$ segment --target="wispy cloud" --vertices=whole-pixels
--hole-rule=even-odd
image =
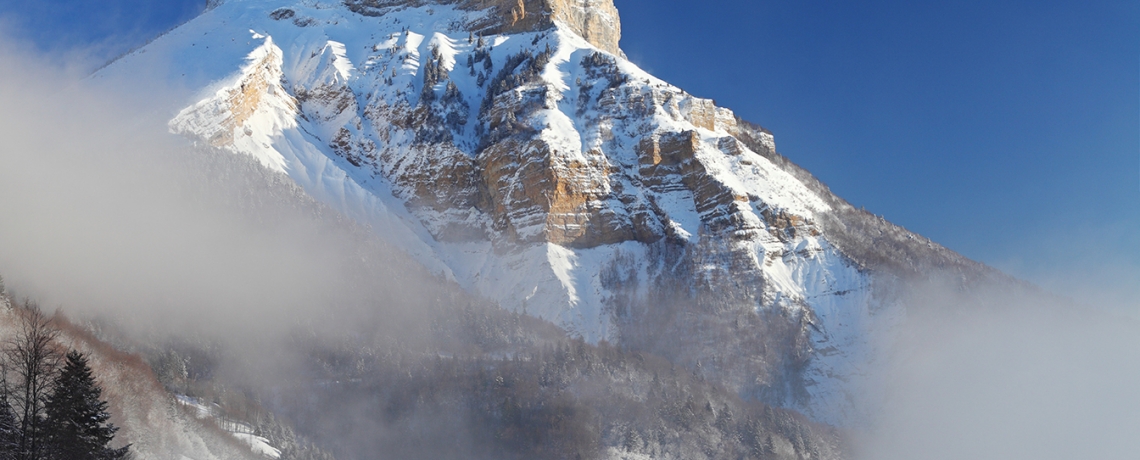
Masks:
[[[193,152],[188,142],[167,133],[163,117],[124,109],[120,95],[107,94],[0,44],[0,155],[0,248],[0,272],[11,286],[50,309],[61,307],[66,314],[112,315],[126,324],[161,332],[207,332],[215,336],[263,343],[283,337],[298,327],[348,331],[422,319],[416,313],[439,283],[406,257],[300,193],[286,177],[258,169],[252,161],[229,153]],[[162,92],[151,89],[146,97],[163,98]]]
[[[1129,459],[1140,449],[1140,368],[1140,324],[1111,311],[1077,306],[1051,296],[1003,287],[966,292],[929,285],[913,292],[907,320],[899,326],[900,337],[875,373],[881,383],[866,394],[875,414],[869,426],[855,427],[858,459],[1071,459],[1076,458]]]

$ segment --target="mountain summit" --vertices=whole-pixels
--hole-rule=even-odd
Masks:
[[[461,26],[478,35],[497,35],[547,31],[556,27],[568,29],[598,48],[612,54],[622,54],[618,46],[620,39],[620,22],[618,12],[611,0],[439,0],[435,1],[417,0],[348,0],[344,3],[350,10],[363,15],[379,17],[400,9],[412,7],[422,7],[430,4],[447,5],[463,11],[487,13]]]
[[[696,97],[639,69],[621,54],[619,14],[610,0],[352,0],[343,3],[231,0],[216,3],[206,13],[103,69],[93,78],[129,87],[162,68],[171,87],[185,88],[174,105],[155,108],[169,118],[169,130],[200,142],[258,158],[267,167],[288,175],[313,196],[366,224],[429,268],[503,307],[547,319],[590,342],[609,341],[627,349],[651,351],[748,396],[801,410],[819,421],[842,425],[853,416],[847,384],[865,362],[870,317],[895,314],[900,300],[891,294],[893,282],[938,271],[962,280],[998,275],[928,240],[853,207],[778,153],[773,134],[707,99]]]

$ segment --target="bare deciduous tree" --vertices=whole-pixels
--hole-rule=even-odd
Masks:
[[[4,356],[7,366],[13,377],[11,394],[14,398],[20,425],[20,433],[18,458],[26,459],[39,458],[41,426],[44,407],[44,399],[50,391],[50,386],[58,369],[62,355],[55,341],[59,333],[52,323],[51,318],[44,314],[35,303],[25,300],[22,311],[23,321],[15,337],[8,342],[4,350]]]

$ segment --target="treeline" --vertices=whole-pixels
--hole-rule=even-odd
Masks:
[[[838,435],[829,428],[817,425],[794,412],[747,401],[664,360],[649,355],[625,353],[611,346],[593,346],[577,341],[508,357],[430,357],[409,353],[390,354],[370,363],[368,371],[361,379],[341,379],[331,374],[298,393],[283,392],[275,403],[303,429],[328,445],[336,445],[338,458],[370,458],[362,453],[385,452],[382,458],[553,459],[596,459],[623,456],[669,459],[762,458],[834,459],[843,457]]]
[[[551,325],[536,318],[442,294],[429,331],[431,341],[413,344],[385,333],[371,338],[351,332],[334,339],[317,333],[297,333],[284,348],[299,367],[288,377],[275,377],[270,387],[225,380],[212,370],[209,344],[182,343],[175,352],[155,350],[147,354],[190,365],[190,372],[177,371],[167,385],[217,403],[236,419],[248,421],[256,433],[282,449],[282,458],[355,460],[368,458],[561,459],[644,458],[673,459],[842,459],[844,446],[837,430],[814,423],[795,412],[741,397],[730,389],[664,357],[603,343],[595,346],[569,337]],[[228,387],[224,394],[208,389]]]
[[[730,390],[664,358],[607,344],[592,345],[576,339],[553,338],[527,317],[488,307],[473,305],[453,311],[433,327],[438,348],[428,351],[395,345],[365,344],[349,338],[338,344],[321,338],[298,339],[295,348],[308,351],[308,368],[301,379],[283,383],[265,396],[267,405],[342,460],[370,458],[558,459],[645,458],[672,459],[763,459],[767,458],[842,459],[844,445],[834,429],[813,423],[798,413],[742,398]]]
[[[130,458],[129,445],[117,448],[110,447],[118,428],[109,422],[108,403],[104,401],[86,356],[76,351],[65,351],[58,342],[59,331],[48,316],[29,300],[15,305],[6,298],[0,304],[11,310],[9,315],[19,323],[7,326],[15,331],[3,344],[3,352],[0,356],[0,460],[114,460]]]

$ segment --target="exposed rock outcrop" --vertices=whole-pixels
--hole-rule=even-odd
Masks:
[[[483,11],[487,13],[467,24],[467,28],[480,35],[508,34],[548,30],[555,21],[561,22],[592,44],[615,55],[622,55],[619,46],[621,32],[618,12],[612,0],[346,0],[346,4],[356,12],[369,15],[381,15],[392,9],[403,7],[419,7],[430,4],[453,5],[461,9],[472,11]]]

